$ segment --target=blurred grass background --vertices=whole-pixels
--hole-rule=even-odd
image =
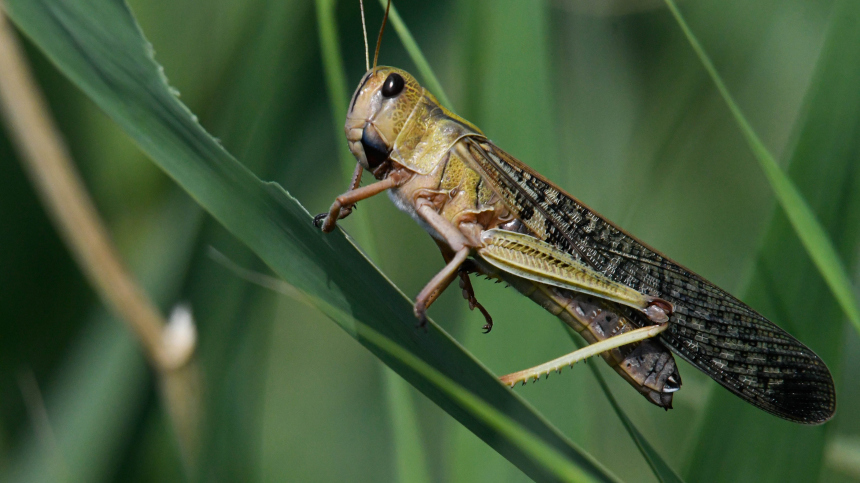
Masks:
[[[481,127],[490,138],[638,237],[747,301],[819,352],[837,379],[838,413],[825,427],[804,429],[749,407],[682,362],[684,386],[668,414],[652,406],[600,364],[624,410],[668,462],[689,481],[853,481],[860,478],[860,344],[775,205],[770,188],[724,104],[669,13],[658,3],[530,2],[461,1],[397,2],[398,9],[451,97],[454,110]],[[28,53],[79,168],[123,255],[164,310],[188,300],[196,316],[206,392],[206,434],[201,459],[205,480],[386,481],[416,476],[398,469],[387,375],[380,362],[315,310],[245,282],[207,255],[210,245],[245,267],[266,269],[140,153],[122,132],[32,47]],[[156,393],[153,376],[131,337],[104,311],[49,223],[3,131],[0,135],[0,311],[0,480],[44,481],[59,473],[74,481],[162,481],[183,479],[177,445]],[[313,2],[133,1],[129,3],[171,82],[208,130],[259,177],[279,182],[313,212],[324,211],[345,186],[341,158],[326,91]],[[860,232],[860,131],[857,8],[849,1],[683,1],[681,8],[752,124],[813,206],[855,279]],[[451,289],[430,314],[492,370],[500,375],[567,353],[573,348],[559,323],[530,301],[499,285],[476,282],[477,295],[497,320],[492,334],[481,335],[482,319]],[[626,482],[655,479],[586,368],[580,366],[551,381],[516,389],[561,430]],[[398,396],[413,400],[419,416],[419,438],[433,481],[524,481],[525,475],[411,388]],[[358,240],[380,255],[373,260],[408,294],[415,295],[442,264],[432,240],[381,196],[360,205],[372,229]],[[365,70],[357,2],[340,1],[336,13],[350,90]],[[415,70],[392,30],[383,41],[379,62]],[[367,1],[370,31],[378,26],[382,9]]]

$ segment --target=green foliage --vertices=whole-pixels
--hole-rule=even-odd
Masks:
[[[789,177],[783,172],[741,111],[713,64],[694,35],[691,31],[672,0],[665,0],[706,70],[711,77],[734,117],[768,180],[774,193],[796,233],[847,316],[854,326],[860,332],[860,311],[849,278],[831,241],[817,220],[812,210]],[[831,36],[840,36],[842,32],[838,30],[831,32]],[[850,10],[847,17],[853,19]],[[843,25],[837,22],[837,29]]]
[[[430,238],[382,197],[365,202],[343,225],[387,276],[375,271],[343,234],[319,235],[310,225],[307,211],[320,212],[346,187],[341,105],[365,68],[357,2],[131,1],[131,8],[182,100],[224,147],[215,142],[165,87],[132,18],[120,0],[5,0],[12,18],[32,43],[29,54],[77,163],[129,264],[165,311],[181,300],[192,304],[198,326],[207,415],[201,477],[210,480],[389,481],[403,474],[402,461],[425,461],[433,481],[516,481],[557,478],[557,467],[530,451],[547,443],[578,468],[608,478],[600,466],[626,481],[670,480],[673,467],[689,481],[848,480],[852,471],[828,458],[835,443],[860,433],[858,339],[785,215],[737,124],[669,11],[660,5],[596,12],[593,3],[574,0],[543,2],[489,1],[397,2],[398,11],[459,113],[479,125],[496,142],[641,239],[744,299],[821,354],[837,378],[837,417],[822,428],[789,424],[750,407],[682,362],[683,387],[669,413],[650,406],[600,361],[594,361],[616,401],[607,404],[600,383],[582,366],[512,392],[490,377],[531,366],[575,349],[556,320],[515,292],[476,281],[477,296],[497,320],[492,334],[481,335],[482,317],[468,311],[456,290],[449,290],[430,311],[445,330],[414,331],[410,304],[385,276],[412,297],[442,265]],[[175,480],[183,474],[173,436],[141,357],[98,306],[34,198],[4,134],[0,134],[0,267],[5,315],[0,336],[0,480]],[[860,243],[860,122],[858,8],[853,2],[757,2],[707,0],[680,4],[682,13],[754,130],[795,185],[852,275]],[[208,256],[211,245],[245,268],[273,271],[303,293],[304,303],[252,285]],[[379,63],[404,67],[430,83],[390,28],[383,42]],[[20,374],[32,370],[45,398],[48,433],[21,393]],[[417,431],[423,455],[398,459],[396,428],[403,420]],[[388,388],[380,359],[421,390]],[[377,2],[367,1],[369,34],[373,39],[383,11]],[[345,61],[340,72],[331,50],[340,47]]]

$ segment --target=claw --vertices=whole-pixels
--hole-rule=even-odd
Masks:
[[[428,320],[426,314],[426,307],[422,304],[416,304],[414,308],[414,313],[418,320],[418,323],[416,324],[416,328],[425,330],[426,333]]]
[[[351,214],[357,207],[356,203],[352,205],[347,205],[341,208],[341,210],[338,217],[339,220],[345,218]]]
[[[493,326],[493,322],[491,317],[487,311],[477,300],[475,296],[474,291],[469,279],[470,269],[461,267],[459,271],[460,279],[459,285],[462,289],[462,296],[468,301],[470,310],[478,308],[484,317],[485,317],[486,323],[482,328],[485,334],[490,332]]]
[[[321,213],[313,217],[313,225],[317,228],[321,228],[325,220],[328,215],[328,213]]]
[[[477,307],[485,317],[486,323],[482,328],[484,335],[488,333],[492,330],[493,326],[493,322],[491,317],[485,308],[480,304],[476,302]]]

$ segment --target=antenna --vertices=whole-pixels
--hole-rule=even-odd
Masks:
[[[389,10],[391,5],[391,0],[388,0],[386,7],[385,13],[380,30],[377,41],[374,58],[373,67],[374,71],[376,70],[378,57],[381,41],[389,14]]]
[[[365,50],[366,70],[370,71],[369,52],[369,48],[368,43],[364,9],[363,0],[360,0],[360,4],[362,27],[363,35]]]

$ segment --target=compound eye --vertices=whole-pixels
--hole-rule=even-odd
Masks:
[[[392,73],[385,79],[382,89],[382,95],[386,98],[391,98],[400,94],[405,86],[405,82],[402,76],[396,73]]]

